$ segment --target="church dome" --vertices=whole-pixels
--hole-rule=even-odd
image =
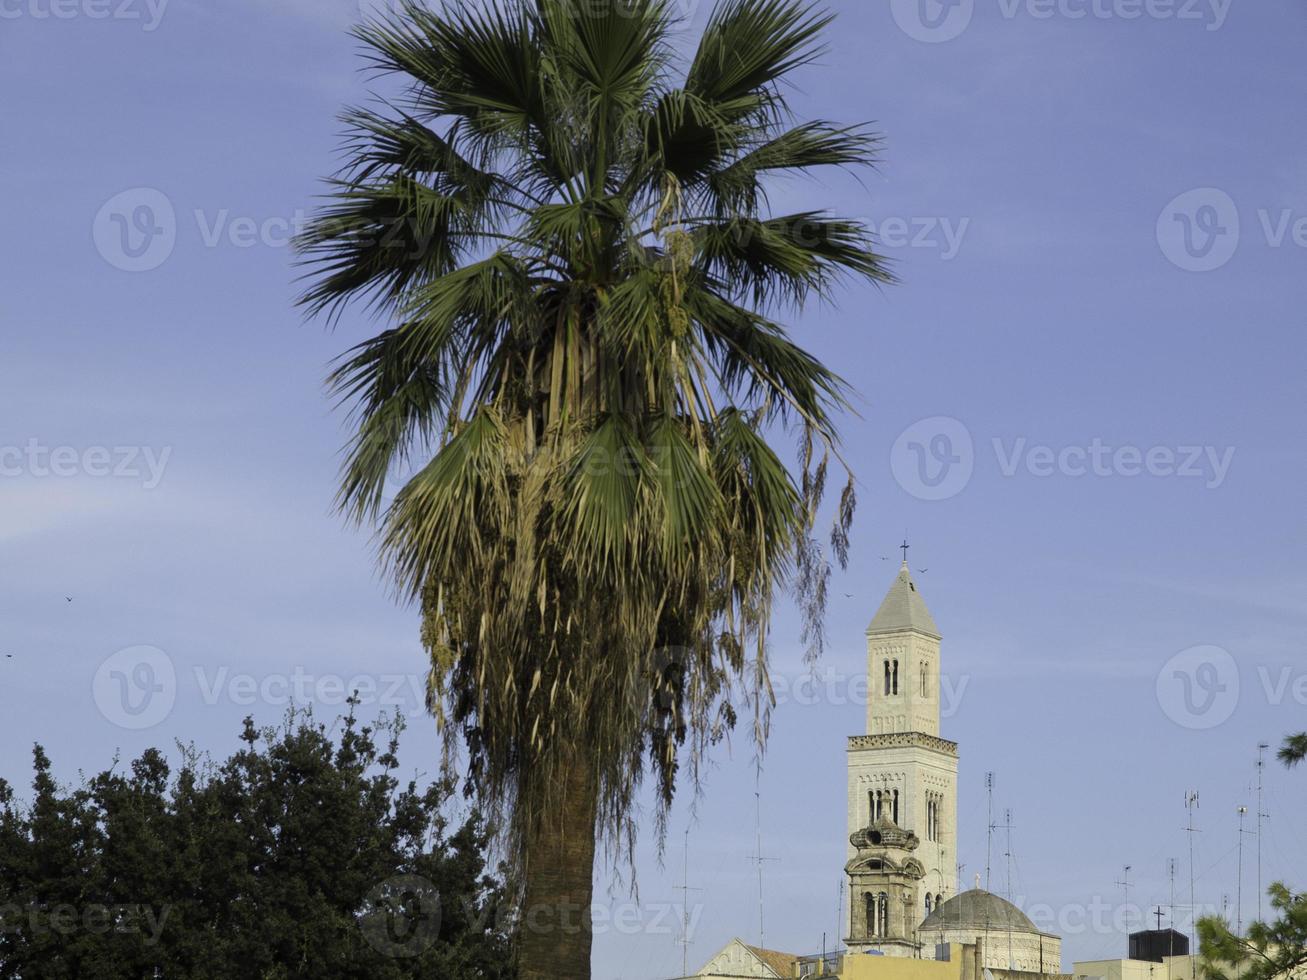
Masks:
[[[955,896],[940,904],[921,924],[919,931],[949,932],[960,931],[1010,931],[1029,934],[1039,934],[1040,930],[1019,908],[1002,898],[980,888],[976,888]]]

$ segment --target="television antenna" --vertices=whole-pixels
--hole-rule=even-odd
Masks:
[[[991,891],[991,874],[993,833],[996,828],[993,817],[993,792],[995,784],[995,775],[992,771],[986,773],[985,782],[988,800],[987,832],[987,856],[985,874],[985,891]]]
[[[702,888],[689,888],[688,883],[688,853],[690,828],[687,824],[684,837],[683,866],[683,875],[682,884],[673,890],[682,892],[682,932],[678,944],[682,946],[682,957],[683,963],[682,976],[688,976],[688,952],[691,941],[689,931],[689,925],[690,919],[688,897],[690,892],[702,892]]]
[[[1247,806],[1239,806],[1237,811],[1239,820],[1238,839],[1238,874],[1236,906],[1237,916],[1236,936],[1242,936],[1242,904],[1243,882],[1243,844],[1245,835],[1249,833],[1244,826],[1248,811]]]
[[[1124,893],[1124,907],[1127,917],[1132,915],[1129,902],[1129,896],[1131,884],[1130,879],[1130,873],[1132,869],[1132,865],[1125,865],[1123,869],[1122,879],[1115,882],[1116,886],[1122,888]]]
[[[1012,846],[1012,832],[1013,826],[1011,809],[1006,809],[1004,816],[1005,822],[1002,828],[1006,833],[1006,848],[1005,852],[1006,868],[1007,899],[1010,905],[1013,903],[1014,893],[1012,874],[1013,851]],[[1012,917],[1007,913],[1008,955],[1008,970],[1015,970],[1015,964],[1013,953]]]
[[[1197,791],[1186,793],[1186,808],[1188,812],[1188,824],[1186,831],[1188,835],[1189,847],[1190,895],[1190,929],[1191,949],[1197,949],[1195,929],[1196,919],[1195,879],[1194,846],[1194,835],[1200,832],[1194,826],[1194,812],[1199,806],[1199,795]]]
[[[1171,980],[1172,970],[1171,962],[1175,954],[1176,921],[1175,916],[1175,885],[1177,869],[1177,861],[1174,857],[1168,860],[1168,873],[1170,884],[1170,913],[1171,923],[1168,944],[1169,955],[1167,959],[1167,978]]]
[[[758,882],[759,947],[765,949],[764,912],[764,865],[768,862],[779,862],[779,858],[764,856],[762,852],[761,829],[761,801],[759,785],[756,779],[755,797],[756,805],[756,819],[755,823],[756,839],[755,853],[748,859],[757,866]]]
[[[1265,753],[1270,747],[1268,743],[1259,743],[1258,751],[1257,771],[1258,775],[1257,796],[1257,879],[1258,901],[1258,920],[1263,921],[1263,902],[1264,894],[1262,874],[1262,825],[1264,819],[1268,819],[1270,815],[1264,811],[1263,781],[1265,766]]]

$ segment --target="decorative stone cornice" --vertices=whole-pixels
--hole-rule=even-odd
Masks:
[[[958,756],[958,744],[929,734],[918,732],[904,732],[869,735],[853,736],[848,737],[848,747],[850,751],[860,749],[902,747],[922,747],[954,757]]]

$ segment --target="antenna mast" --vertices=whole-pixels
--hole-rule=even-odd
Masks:
[[[1248,807],[1240,806],[1237,811],[1239,819],[1238,842],[1238,876],[1236,905],[1237,909],[1237,920],[1236,935],[1242,936],[1242,898],[1243,876],[1243,839],[1247,831],[1243,828],[1248,811]]]
[[[698,888],[689,888],[688,883],[688,848],[690,832],[688,824],[685,833],[685,842],[683,856],[683,881],[681,886],[675,890],[681,891],[683,896],[682,911],[682,936],[678,942],[683,948],[682,958],[683,962],[682,976],[688,976],[688,950],[690,945],[688,896],[691,891],[702,891]]]
[[[1006,865],[1007,897],[1009,904],[1013,903],[1014,896],[1012,878],[1012,809],[1005,809],[1005,815],[1006,849],[1005,853]],[[1013,951],[1012,918],[1010,914],[1006,916],[1008,923],[1008,950],[1009,970],[1015,970]]]
[[[1127,916],[1131,916],[1131,911],[1129,903],[1130,882],[1129,877],[1133,865],[1126,865],[1123,869],[1123,873],[1122,880],[1117,881],[1115,884],[1123,889],[1124,895],[1124,908]]]
[[[1194,826],[1194,811],[1199,805],[1199,793],[1195,791],[1186,794],[1186,808],[1188,812],[1188,824],[1187,831],[1189,842],[1190,888],[1190,916],[1189,920],[1191,949],[1197,949],[1197,945],[1195,929],[1196,919],[1194,846],[1194,835],[1199,832]]]
[[[1175,905],[1175,883],[1177,867],[1177,861],[1174,857],[1168,860],[1168,872],[1170,884],[1170,903],[1169,910],[1171,919],[1169,940],[1169,956],[1167,960],[1167,979],[1171,980],[1173,958],[1175,954],[1175,929],[1176,921],[1174,913]]]
[[[985,778],[988,798],[987,839],[987,855],[985,877],[985,886],[987,892],[991,890],[992,841],[994,829],[996,829],[993,818],[993,793],[995,781],[995,775],[993,771],[987,772]]]
[[[1264,895],[1262,875],[1262,821],[1270,816],[1265,811],[1263,799],[1263,778],[1265,766],[1265,752],[1269,747],[1269,743],[1260,743],[1258,747],[1258,757],[1257,766],[1258,780],[1257,793],[1258,797],[1257,806],[1257,875],[1258,907],[1258,921],[1263,921],[1263,908],[1262,904]]]
[[[843,906],[844,882],[841,878],[837,883],[837,915],[834,953],[838,955],[841,945],[843,930]]]
[[[759,948],[765,948],[764,918],[763,866],[766,861],[775,861],[780,859],[763,856],[761,838],[761,801],[759,784],[760,772],[756,778],[755,798],[756,802],[756,848],[755,855],[749,859],[757,865],[758,875],[758,889],[759,901],[758,905],[759,923]]]

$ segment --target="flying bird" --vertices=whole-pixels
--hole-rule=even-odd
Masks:
[[[65,596],[66,601],[70,603],[73,601],[73,598],[69,596]]]
[[[924,574],[928,572],[928,569],[924,568],[920,568],[916,570],[921,574]]]

